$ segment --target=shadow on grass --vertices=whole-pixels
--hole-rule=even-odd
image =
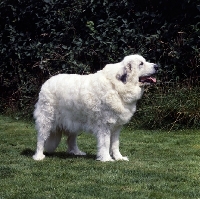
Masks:
[[[94,160],[96,159],[96,155],[90,154],[88,154],[84,156],[76,155],[72,155],[68,154],[65,152],[55,152],[51,154],[44,152],[46,153],[44,153],[46,157],[57,157],[61,159],[69,159],[78,158],[82,158],[82,157],[86,159],[94,159]],[[31,149],[26,149],[24,150],[19,154],[27,157],[32,157],[35,153],[36,152]]]

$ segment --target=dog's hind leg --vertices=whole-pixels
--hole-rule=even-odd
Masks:
[[[45,140],[44,137],[38,134],[37,141],[37,147],[35,155],[33,155],[33,159],[36,160],[41,160],[45,158],[45,155],[43,154],[44,148],[44,144]]]
[[[38,122],[36,120],[36,125],[38,133],[37,138],[37,147],[35,155],[33,157],[34,160],[41,160],[45,158],[45,155],[43,153],[45,145],[45,142],[48,140],[49,136],[51,141],[50,131],[51,133],[51,128],[50,126],[52,125],[46,123]]]
[[[44,147],[45,151],[49,153],[53,153],[59,144],[62,136],[62,131],[57,131],[55,132],[51,132],[49,136],[45,142]]]
[[[74,134],[72,133],[68,135],[67,143],[68,147],[67,153],[73,155],[86,155],[86,153],[81,151],[78,147],[77,142],[77,134]]]
[[[45,156],[43,153],[46,139],[47,141],[50,134],[50,133],[52,130],[54,118],[54,111],[52,106],[48,103],[46,103],[41,100],[40,99],[36,105],[36,108],[34,112],[35,121],[36,125],[36,129],[38,133],[37,138],[37,147],[35,155],[33,157],[34,160],[41,160],[45,158]]]

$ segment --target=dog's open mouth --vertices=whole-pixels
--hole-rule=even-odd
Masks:
[[[139,82],[144,83],[156,83],[156,78],[154,77],[148,76],[144,76],[139,78]]]

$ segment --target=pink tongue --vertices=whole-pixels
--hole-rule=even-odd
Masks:
[[[156,83],[156,78],[148,76],[144,76],[146,77],[142,77],[141,76],[140,81],[143,82]]]
[[[147,78],[150,80],[154,83],[156,83],[156,78],[151,77]]]

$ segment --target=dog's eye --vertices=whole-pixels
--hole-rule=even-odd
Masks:
[[[141,66],[145,63],[141,62],[140,65]]]

